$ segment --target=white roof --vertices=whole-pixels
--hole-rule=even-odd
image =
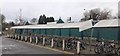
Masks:
[[[108,19],[106,20],[102,20],[95,24],[93,27],[116,27],[120,26],[118,23],[120,22],[120,19]]]
[[[12,29],[29,29],[27,28],[32,29],[37,29],[50,28],[79,28],[79,31],[82,31],[87,29],[92,28],[92,20],[90,20],[88,21],[75,23],[66,23],[52,24],[46,24],[36,25],[32,25],[20,26],[16,26],[10,28]]]
[[[47,24],[56,24],[58,22],[47,22]]]

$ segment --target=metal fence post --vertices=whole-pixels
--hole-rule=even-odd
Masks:
[[[32,37],[30,35],[30,43],[32,43]]]
[[[11,35],[9,35],[10,37],[11,39]]]
[[[8,34],[8,35],[10,39],[10,34]]]
[[[12,40],[14,37],[12,33],[12,35]]]
[[[63,50],[65,50],[65,40],[63,39],[62,51]]]
[[[10,39],[10,35],[9,33],[9,37]]]
[[[43,46],[45,46],[45,37],[43,37]]]
[[[25,40],[27,43],[27,36],[25,36]]]
[[[77,54],[80,54],[80,41],[77,41]]]
[[[9,37],[9,34],[7,34],[7,37]]]
[[[14,39],[14,35],[12,33],[12,39]]]
[[[13,36],[13,40],[15,36],[14,37],[14,33],[12,36]]]
[[[54,46],[54,41],[52,37],[51,44],[52,49]]]
[[[19,34],[17,38],[19,41]]]
[[[11,34],[9,36],[11,39]]]
[[[15,38],[16,40],[17,36],[15,33]]]
[[[21,36],[21,40],[23,40],[23,36]]]
[[[38,44],[38,37],[36,37],[36,44]]]

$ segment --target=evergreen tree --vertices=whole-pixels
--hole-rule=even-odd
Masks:
[[[29,25],[31,24],[27,21],[25,25]]]
[[[41,20],[42,16],[41,14],[38,21],[38,24],[42,24],[42,18]]]
[[[47,17],[47,22],[54,22],[55,21],[53,17]]]

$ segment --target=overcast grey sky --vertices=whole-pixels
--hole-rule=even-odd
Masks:
[[[47,16],[52,16],[56,19],[59,19],[59,17],[62,17],[63,20],[66,20],[68,16],[69,17],[72,17],[72,20],[75,21],[79,21],[83,16],[83,12],[85,12],[84,9],[89,10],[95,8],[102,8],[100,9],[106,8],[110,9],[114,15],[117,13],[118,1],[120,0],[2,0],[2,6],[0,6],[3,14],[6,16],[6,21],[13,21],[18,17],[19,13],[19,10],[21,7],[22,11],[22,12],[24,19],[28,19],[29,20],[35,17],[36,18],[38,18],[40,15],[45,14]]]

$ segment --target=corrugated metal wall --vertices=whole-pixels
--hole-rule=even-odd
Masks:
[[[61,31],[61,36],[65,37],[69,37],[69,33],[70,35],[69,30],[68,28],[62,28]]]
[[[79,32],[79,28],[70,28],[70,35],[73,37],[81,37],[81,33]]]
[[[57,36],[61,36],[61,29],[57,28],[59,29],[55,29],[54,31],[54,35]]]
[[[96,33],[92,35],[99,39],[104,38],[102,39],[109,40],[118,40],[119,36],[118,38],[118,33],[119,29],[118,31],[119,28],[113,27],[114,28],[110,27],[111,28],[108,27],[104,28],[106,27],[102,28],[94,28],[94,33]]]
[[[41,29],[41,34],[43,35],[47,34],[46,33],[45,29]]]
[[[33,34],[37,34],[48,35],[52,35],[66,37],[83,37],[81,36],[86,37],[91,37],[91,34],[92,28],[90,29],[85,30],[81,32],[79,32],[79,28],[63,28],[59,29],[61,28],[58,28],[54,29],[31,29],[32,35]],[[119,40],[120,42],[120,28],[116,27],[111,28],[113,27],[109,28],[111,27],[107,28],[109,27],[104,28],[106,27],[102,28],[93,28],[93,34],[92,37],[94,37],[98,39],[101,39],[102,38],[106,40]],[[25,30],[21,29],[15,29],[15,33],[21,35],[21,34],[24,35],[28,35],[25,33],[31,33],[29,31],[30,29],[23,29]]]

